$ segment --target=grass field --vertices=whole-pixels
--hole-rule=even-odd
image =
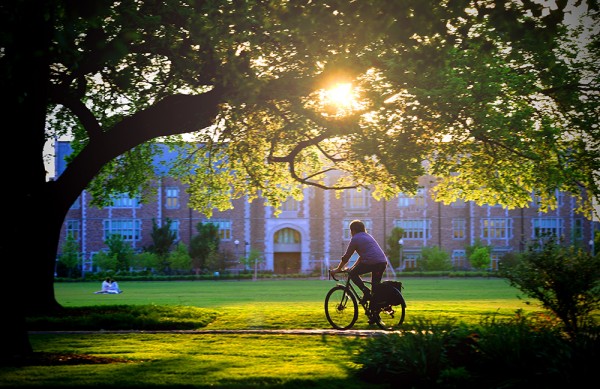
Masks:
[[[90,334],[64,334],[42,333],[30,334],[35,353],[57,353],[66,355],[64,362],[52,366],[38,365],[0,367],[0,387],[86,387],[101,386],[124,387],[192,387],[353,388],[378,387],[356,379],[351,373],[355,367],[352,356],[365,339],[357,336],[344,336],[340,333],[311,335],[267,334],[193,334],[100,333]],[[125,304],[188,305],[216,311],[216,320],[203,329],[211,330],[260,329],[330,329],[322,310],[325,293],[335,284],[331,280],[294,280],[119,282],[124,293],[117,295],[95,295],[100,283],[57,283],[55,287],[57,300],[66,307]],[[406,278],[404,293],[408,306],[405,324],[425,319],[433,321],[451,319],[475,324],[485,317],[494,316],[502,318],[512,317],[518,309],[533,313],[541,309],[536,305],[528,305],[517,297],[521,293],[499,278]],[[69,360],[69,355],[90,355],[107,358],[107,363],[86,364],[83,360]],[[373,330],[362,315],[354,328],[360,330]]]
[[[218,319],[207,328],[214,329],[251,329],[330,328],[324,316],[323,305],[326,292],[335,285],[334,281],[314,279],[309,280],[294,279],[288,280],[230,281],[120,282],[124,293],[117,295],[97,295],[92,293],[99,288],[99,284],[86,282],[78,283],[56,283],[56,299],[66,307],[97,305],[130,304],[187,305],[211,309],[218,312]],[[517,297],[521,292],[509,286],[505,280],[496,278],[407,278],[402,280],[405,287],[403,293],[407,302],[407,323],[417,318],[452,318],[467,322],[478,322],[482,316],[491,315],[502,317],[512,316],[518,308],[528,312],[539,310],[537,304],[529,305]],[[369,328],[365,317],[360,317],[355,329]]]

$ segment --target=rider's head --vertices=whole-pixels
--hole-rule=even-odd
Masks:
[[[366,232],[365,226],[363,222],[359,220],[355,220],[350,223],[350,229],[351,235],[353,235],[360,232]]]

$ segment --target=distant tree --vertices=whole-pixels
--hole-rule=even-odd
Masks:
[[[421,256],[419,261],[419,265],[423,270],[430,271],[442,271],[451,270],[452,266],[450,255],[448,253],[437,246],[430,247],[423,247],[421,250]]]
[[[111,270],[116,272],[123,271],[129,271],[131,258],[134,256],[134,251],[130,244],[124,241],[121,235],[117,234],[112,234],[105,240],[105,244],[109,247],[107,253],[101,252],[94,256],[93,260],[95,264],[104,270]]]
[[[219,254],[222,262],[222,270],[234,269],[239,270],[240,266],[240,259],[234,251],[226,248],[227,249],[220,250]]]
[[[403,237],[404,231],[401,227],[394,227],[390,232],[390,234],[386,240],[387,244],[387,249],[386,253],[393,267],[397,268],[401,266],[400,259],[400,253],[402,249],[403,249],[399,243],[399,240]]]
[[[167,218],[161,226],[159,226],[154,218],[152,220],[153,226],[151,234],[152,241],[153,243],[145,250],[156,254],[159,261],[156,265],[156,270],[166,274],[170,273],[172,265],[169,260],[169,254],[177,238],[177,233],[171,230],[172,220]]]
[[[261,264],[263,260],[263,256],[261,252],[255,248],[251,248],[247,255],[247,256],[240,258],[240,261],[246,270],[250,270],[253,271]]]
[[[152,242],[153,242],[146,250],[157,254],[160,256],[167,256],[173,247],[173,245],[177,239],[177,233],[171,229],[172,224],[172,220],[167,217],[163,224],[159,226],[154,218],[152,220],[153,225],[151,234]]]
[[[118,267],[117,253],[110,253],[106,251],[100,251],[93,255],[92,260],[93,265],[98,269],[105,272],[115,272]]]
[[[595,325],[595,317],[593,313],[600,309],[600,256],[593,256],[586,250],[572,246],[563,246],[554,238],[548,238],[541,241],[530,244],[525,252],[506,255],[499,262],[499,275],[506,278],[512,286],[516,287],[528,296],[537,300],[547,309],[554,313],[564,324],[566,330],[572,334],[576,334],[582,329],[590,325]]]
[[[473,252],[469,258],[469,262],[474,269],[481,270],[485,269],[490,268],[491,258],[490,253],[490,249],[487,247],[477,247]]]
[[[475,240],[474,244],[466,247],[466,256],[468,259],[472,268],[479,270],[489,268],[491,259],[491,248],[488,246],[483,244],[483,242],[479,238]]]
[[[75,274],[80,274],[81,258],[80,247],[76,239],[69,233],[66,238],[65,242],[62,247],[62,251],[59,257],[59,262],[63,265],[67,272],[67,277],[71,278]]]
[[[167,260],[170,264],[172,269],[179,271],[189,272],[192,268],[192,260],[187,246],[183,243],[179,242],[176,246],[174,250],[170,251],[167,257]]]
[[[164,268],[163,263],[161,259],[158,254],[151,252],[147,251],[143,251],[133,255],[130,263],[133,270],[139,270],[148,272],[151,271],[157,271]]]
[[[196,227],[198,233],[192,237],[189,248],[189,253],[192,260],[192,265],[197,274],[203,271],[208,270],[211,265],[209,261],[217,250],[218,251],[220,242],[218,226],[212,223],[205,223],[199,222]]]

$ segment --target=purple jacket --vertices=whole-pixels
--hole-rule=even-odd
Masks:
[[[345,253],[341,259],[344,263],[348,261],[354,252],[357,252],[361,259],[361,263],[370,264],[387,263],[387,257],[377,242],[372,236],[365,232],[359,232],[352,237]]]

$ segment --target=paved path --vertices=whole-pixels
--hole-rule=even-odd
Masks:
[[[194,335],[209,334],[261,334],[284,335],[327,335],[350,336],[366,337],[379,336],[384,334],[401,333],[400,331],[386,331],[377,329],[369,330],[353,330],[317,329],[250,329],[240,329],[238,330],[151,330],[143,331],[139,330],[99,331],[30,331],[29,334],[95,334],[99,333],[104,334],[126,334],[130,333],[151,334],[171,333],[172,334],[190,334]]]

